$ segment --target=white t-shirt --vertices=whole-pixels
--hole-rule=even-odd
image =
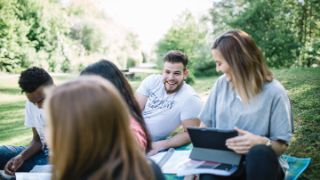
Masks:
[[[35,128],[36,128],[37,131],[39,135],[41,142],[44,147],[45,143],[45,138],[44,134],[45,122],[43,109],[40,109],[35,105],[29,101],[27,100],[25,108],[25,123],[24,123],[26,127]]]
[[[199,97],[193,89],[193,88],[184,82],[182,86],[179,91],[171,94],[167,94],[165,90],[164,84],[161,75],[151,75],[144,79],[140,86],[137,90],[137,93],[141,94],[148,97],[146,104],[143,111],[143,115],[148,129],[150,132],[153,141],[164,139],[180,125],[182,121],[191,119],[195,119],[199,115],[201,108],[201,101]]]

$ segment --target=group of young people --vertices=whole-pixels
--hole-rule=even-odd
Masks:
[[[11,175],[19,171],[29,171],[36,165],[43,165],[49,163],[53,165],[52,174],[52,179],[164,179],[160,168],[153,162],[146,157],[171,147],[178,147],[191,142],[185,127],[194,126],[203,126],[221,129],[236,129],[239,135],[226,141],[227,147],[243,156],[240,167],[237,172],[230,176],[224,177],[209,175],[201,175],[199,179],[284,179],[283,164],[279,163],[278,158],[287,148],[292,135],[292,117],[290,101],[285,89],[273,76],[267,65],[261,51],[250,36],[242,30],[232,30],[226,32],[217,38],[213,44],[211,53],[216,63],[216,71],[224,73],[215,82],[211,90],[209,97],[203,107],[199,97],[192,87],[184,81],[188,75],[188,57],[180,51],[170,51],[165,55],[162,74],[148,76],[134,93],[122,72],[111,62],[107,60],[101,60],[88,66],[80,73],[80,77],[58,86],[53,86],[53,81],[51,77],[45,70],[35,67],[30,68],[22,72],[19,79],[19,85],[27,97],[26,108],[25,125],[32,128],[33,136],[30,146],[26,147],[8,146],[0,145],[0,169],[4,169],[6,173]],[[179,126],[183,126],[183,131],[171,135]]]

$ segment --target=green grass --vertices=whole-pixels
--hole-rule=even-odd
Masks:
[[[292,101],[294,116],[295,124],[295,131],[293,140],[289,147],[287,154],[293,155],[299,157],[312,157],[312,161],[311,164],[307,170],[302,176],[301,179],[320,179],[319,168],[320,170],[320,156],[319,152],[320,148],[320,143],[319,139],[320,133],[320,68],[314,69],[304,69],[298,68],[300,69],[292,69],[280,70],[276,71],[276,75],[286,88],[289,92],[289,95]]]
[[[294,136],[286,154],[298,157],[312,157],[312,162],[308,169],[302,174],[301,179],[320,179],[320,173],[318,172],[320,168],[320,143],[319,139],[320,133],[320,68],[294,68],[290,69],[273,70],[276,79],[280,81],[288,91],[290,97],[292,101],[293,111],[294,112],[295,130]],[[23,124],[24,103],[25,98],[20,92],[17,83],[18,76],[8,76],[4,77],[0,76],[0,144],[4,144],[23,145],[28,144],[31,138],[31,130],[24,127]],[[196,78],[196,82],[193,86],[202,98],[204,101],[217,77],[215,76],[211,77]],[[74,75],[56,75],[54,78],[57,84],[74,77]],[[142,80],[137,79],[130,82],[133,88],[136,89]]]

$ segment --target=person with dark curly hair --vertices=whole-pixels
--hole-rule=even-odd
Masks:
[[[22,92],[26,94],[27,99],[25,109],[25,127],[32,127],[33,136],[32,140],[29,146],[26,147],[22,146],[10,146],[4,145],[0,146],[0,169],[4,169],[5,173],[9,175],[13,175],[17,172],[28,172],[36,165],[43,165],[48,164],[48,151],[44,137],[44,130],[45,124],[44,113],[42,109],[42,105],[45,98],[44,92],[44,88],[48,86],[53,85],[53,80],[51,76],[44,69],[36,67],[31,67],[22,72],[19,79],[19,85]]]

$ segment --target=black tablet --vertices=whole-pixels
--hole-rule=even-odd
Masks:
[[[238,135],[238,132],[235,130],[224,130],[212,128],[207,128],[191,127],[187,127],[187,130],[191,139],[191,141],[194,147],[210,149],[233,151],[226,147],[226,140],[230,138],[234,137]]]

